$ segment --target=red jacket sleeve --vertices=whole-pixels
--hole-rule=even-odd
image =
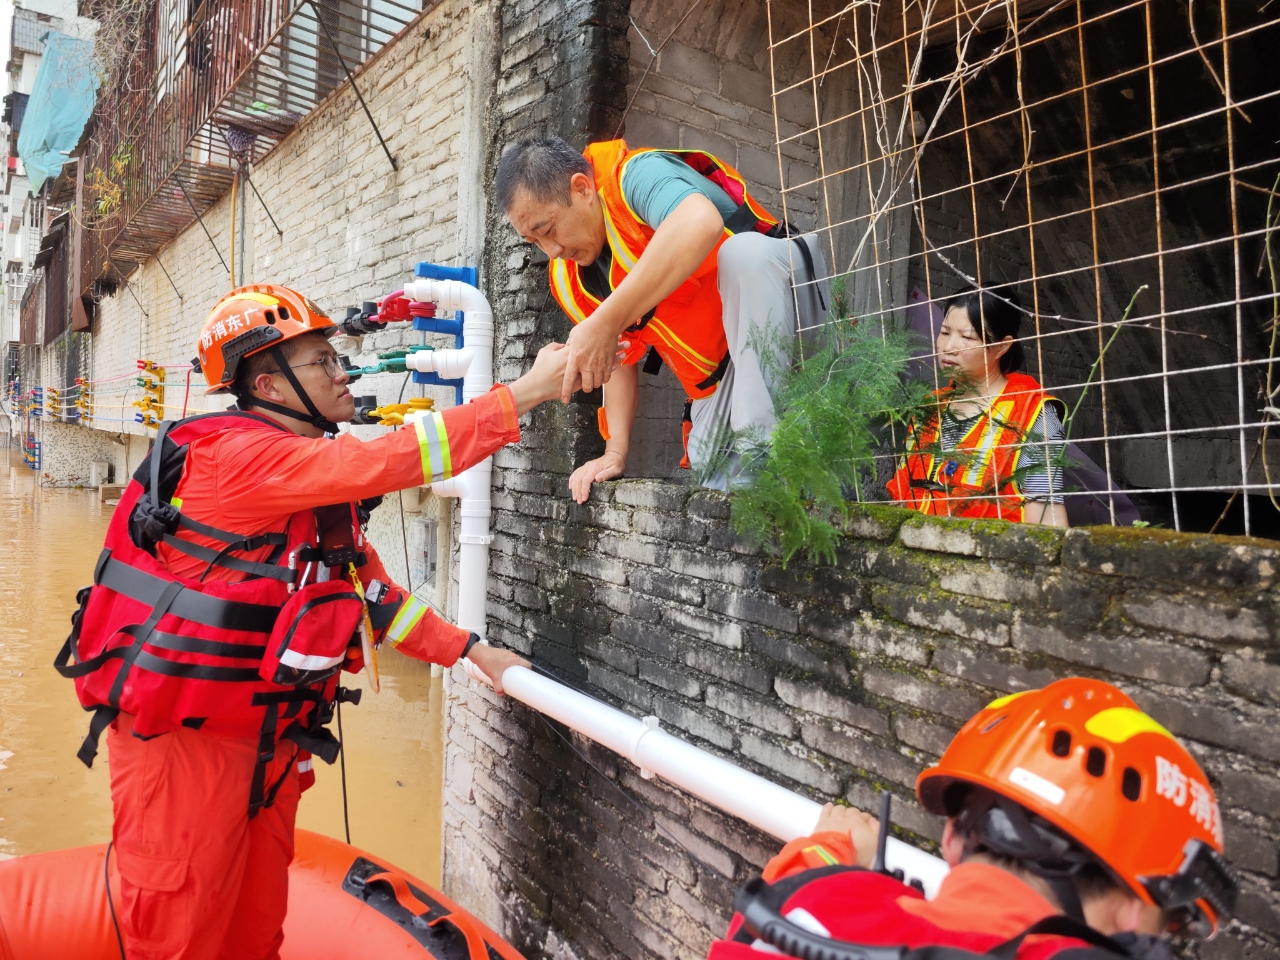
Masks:
[[[403,602],[396,615],[379,638],[410,657],[423,661],[450,666],[460,657],[470,633],[441,619],[430,606],[392,582],[372,545],[366,542],[367,563],[358,570],[362,584],[366,585],[376,578],[388,586],[388,593],[382,603]]]
[[[367,442],[346,433],[332,440],[306,438],[282,431],[228,431],[215,439],[218,510],[231,521],[251,526],[255,519],[278,516],[335,503],[359,500],[450,478],[479,462],[504,445],[520,439],[515,402],[508,386],[496,385],[492,391],[467,403],[428,415],[414,424]]]
[[[768,864],[762,874],[764,880],[771,883],[781,878],[810,869],[836,865],[856,866],[856,852],[849,834],[838,831],[824,831],[789,842]]]

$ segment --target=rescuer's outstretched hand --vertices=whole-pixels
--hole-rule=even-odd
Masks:
[[[500,696],[504,694],[502,683],[502,674],[508,668],[514,666],[530,667],[530,663],[519,655],[509,650],[493,647],[483,643],[477,643],[472,646],[467,658],[492,681],[495,692]]]
[[[561,395],[562,387],[571,386],[570,393],[581,387],[581,379],[575,375],[571,383],[566,377],[566,369],[570,353],[565,344],[549,343],[540,350],[530,371],[509,385],[516,403],[518,415],[522,415],[541,403]],[[625,355],[629,342],[615,340],[612,363],[616,365]]]
[[[874,861],[878,842],[879,824],[877,819],[853,807],[837,806],[828,802],[822,809],[814,833],[829,831],[849,834],[857,854],[857,865],[869,868]]]

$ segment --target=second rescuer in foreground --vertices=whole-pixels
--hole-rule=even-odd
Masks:
[[[1116,687],[1090,678],[1068,678],[1043,688],[999,698],[968,720],[935,766],[922,771],[915,788],[924,809],[947,818],[940,847],[951,869],[932,901],[887,873],[871,869],[880,825],[854,808],[826,806],[813,835],[790,842],[742,892],[727,938],[712,945],[708,960],[753,960],[760,951],[837,958],[892,956],[902,960],[957,960],[964,957],[1016,960],[1173,960],[1161,935],[1208,938],[1228,923],[1237,898],[1239,881],[1223,859],[1223,829],[1215,796],[1199,764],[1177,740]]]
[[[117,914],[128,960],[201,960],[222,957],[268,960],[279,956],[298,799],[310,780],[310,753],[334,760],[338,745],[323,725],[342,696],[337,669],[360,669],[362,645],[349,641],[361,621],[366,640],[385,640],[413,658],[448,665],[465,655],[501,689],[502,671],[524,661],[448,623],[391,581],[360,527],[362,499],[448,478],[521,437],[517,417],[560,392],[566,353],[554,344],[540,351],[531,371],[518,381],[367,443],[348,435],[324,439],[355,414],[347,377],[328,339],[338,328],[305,297],[284,287],[266,284],[239,288],[220,300],[204,326],[198,351],[210,393],[233,392],[240,409],[162,424],[150,453],[123,497],[59,670],[75,679],[81,704],[95,713],[81,759],[91,762],[97,737],[108,723],[114,848],[122,882]]]

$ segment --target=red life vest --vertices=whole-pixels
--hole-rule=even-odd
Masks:
[[[955,448],[959,456],[952,457],[938,448],[940,410],[919,428],[913,427],[908,438],[908,452],[901,460],[887,491],[904,507],[935,515],[1024,521],[1025,502],[1015,478],[1026,437],[1046,404],[1059,402],[1044,392],[1037,380],[1023,373],[1010,372],[1004,390],[975,421]]]
[[[754,879],[738,895],[738,909],[746,910],[758,932],[771,925],[768,933],[786,955],[823,956],[834,959],[872,956],[880,960],[977,960],[997,956],[1010,960],[1047,960],[1065,951],[1073,951],[1071,960],[1117,960],[1130,955],[1123,947],[1080,923],[1060,915],[1037,922],[1012,941],[992,933],[946,929],[902,908],[899,898],[924,898],[920,892],[883,873],[855,867],[833,866],[799,872],[770,884]],[[727,939],[712,942],[707,960],[760,960],[761,951],[753,947],[757,935],[749,931],[741,912],[732,919]],[[811,921],[819,923],[827,935],[816,932]]]
[[[339,745],[326,728],[336,697],[358,702],[358,691],[347,695],[338,688],[338,670],[358,671],[363,665],[357,628],[365,607],[344,572],[364,561],[355,548],[364,544],[355,503],[295,513],[280,532],[249,536],[222,531],[183,516],[172,501],[190,442],[228,430],[284,429],[259,415],[231,411],[162,423],[150,452],[127,486],[111,520],[92,586],[81,589],[71,634],[54,664],[62,675],[74,679],[80,703],[95,714],[78,756],[91,766],[101,732],[121,711],[132,715],[134,735],[151,738],[185,726],[235,736],[260,735],[260,753],[269,758],[281,736],[332,764]],[[246,576],[235,582],[175,577],[153,554],[157,542]],[[322,514],[348,549],[324,552],[317,523]],[[386,628],[399,604],[370,605],[368,609],[376,631]],[[225,545],[218,552],[178,534],[182,527]],[[250,805],[270,805],[257,776]],[[235,556],[272,546],[265,563]],[[320,581],[318,572],[324,560],[340,562]],[[299,572],[318,571],[313,583],[298,585]]]

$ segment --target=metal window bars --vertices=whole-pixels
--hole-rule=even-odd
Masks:
[[[932,339],[948,297],[967,285],[1014,285],[1024,312],[1019,334],[1028,372],[1071,409],[1085,391],[1070,437],[1077,452],[1099,466],[1092,491],[1114,524],[1121,494],[1149,520],[1175,528],[1280,536],[1280,378],[1274,369],[1280,298],[1280,74],[1273,61],[1280,44],[1280,5],[1254,0],[814,0],[801,4],[769,0],[769,56],[783,215],[819,235],[835,276],[844,276],[854,316],[923,333],[918,357],[941,388]],[[905,446],[900,435],[879,466],[882,480]],[[1127,302],[1144,285],[1148,288],[1122,323]]]

